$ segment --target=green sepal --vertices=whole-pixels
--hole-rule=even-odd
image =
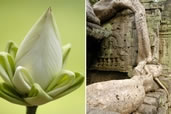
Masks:
[[[57,79],[54,79],[50,85],[48,90],[51,90],[47,92],[49,93],[48,94],[53,97],[59,94],[71,86],[75,78],[75,74],[73,72],[66,70],[64,70],[58,77],[57,75]],[[60,78],[61,79],[58,78],[59,76]]]
[[[9,41],[7,44],[6,48],[6,52],[7,52],[15,59],[18,48],[18,47],[13,41]]]
[[[13,77],[15,70],[15,66],[14,61],[11,55],[6,52],[0,52],[0,74],[1,76],[4,80],[5,81],[9,84],[11,84],[11,81]],[[8,75],[8,79],[7,77]]]
[[[11,81],[6,71],[0,63],[0,75],[5,82],[11,85]]]
[[[70,52],[71,48],[71,44],[69,44],[71,43],[67,44],[62,47],[63,57],[63,63],[64,65],[66,61]]]
[[[5,99],[10,102],[21,105],[29,105],[25,102],[24,101],[20,95],[16,92],[14,88],[13,88],[9,85],[5,83],[0,83],[0,97],[1,97]]]
[[[32,87],[29,93],[27,98],[24,98],[25,101],[32,106],[34,106],[41,105],[53,100],[53,98],[46,93],[40,86],[40,85],[35,83]]]
[[[75,74],[75,78],[73,82],[70,86],[69,88],[68,86],[68,88],[57,95],[52,98],[57,99],[66,95],[72,92],[81,86],[84,81],[84,76],[81,74],[76,72]]]

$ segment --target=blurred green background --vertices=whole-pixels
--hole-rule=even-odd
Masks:
[[[9,40],[13,40],[19,45],[22,40],[23,40],[25,36],[32,26],[47,8],[51,6],[54,14],[59,31],[62,40],[62,44],[70,43],[72,44],[72,48],[71,52],[67,61],[66,68],[71,70],[80,72],[85,74],[85,36],[85,11],[84,0],[0,0],[0,51],[4,50],[6,45]],[[79,89],[68,95],[59,99],[38,107],[37,114],[84,114],[85,110],[85,83]],[[25,114],[25,107],[13,104],[1,98],[0,99],[0,114]]]

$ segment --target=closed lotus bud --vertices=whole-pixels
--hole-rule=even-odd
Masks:
[[[68,94],[78,88],[84,82],[84,77],[80,73],[74,72],[68,70],[64,70],[63,67],[71,49],[70,43],[62,47],[59,38],[56,28],[56,26],[52,13],[51,9],[49,8],[33,27],[32,27],[30,31],[26,36],[19,47],[13,42],[9,42],[6,49],[6,52],[0,52],[0,75],[4,81],[3,83],[0,83],[0,97],[1,97],[13,103],[29,106],[36,106],[41,105],[64,96]]]
[[[47,88],[48,85],[53,78],[61,71],[62,67],[62,50],[61,45],[59,40],[59,36],[57,35],[56,30],[55,22],[53,19],[53,17],[50,8],[49,8],[47,12],[43,15],[33,27],[22,42],[20,46],[16,55],[16,68],[20,67],[21,66],[25,68],[30,74],[32,77],[33,81],[39,84],[43,89]]]

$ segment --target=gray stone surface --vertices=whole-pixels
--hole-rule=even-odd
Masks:
[[[167,108],[163,107],[159,107],[158,110],[157,114],[168,114]]]
[[[167,100],[167,96],[166,92],[162,89],[160,89],[155,92],[151,92],[147,93],[143,103],[137,110],[136,113],[145,114],[167,114],[168,112],[168,110],[166,109],[168,109],[166,104]]]
[[[121,114],[116,112],[111,112],[102,110],[95,108],[91,108],[88,106],[87,105],[87,110],[86,114]]]
[[[171,95],[171,77],[169,76],[165,77],[167,76],[162,76],[158,78],[160,79],[160,80],[165,86],[168,90],[168,91]]]
[[[120,80],[116,81],[116,80],[101,82],[95,83],[87,86],[87,97],[86,95],[87,101],[87,105],[92,108],[98,108],[102,110],[114,112],[118,112],[122,114],[128,114],[136,110],[142,103],[144,99],[145,95],[145,91],[143,85],[139,79],[139,82],[137,78],[137,80],[131,79],[127,79],[125,80]]]
[[[138,108],[138,112],[142,114],[157,114],[157,107],[156,107],[152,105],[143,104]]]
[[[153,106],[158,107],[158,103],[156,98],[149,97],[145,97],[144,102],[146,104],[151,105],[155,105]]]

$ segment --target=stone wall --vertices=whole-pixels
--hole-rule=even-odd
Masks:
[[[162,63],[163,67],[164,71],[163,69],[163,73],[167,75],[169,73],[170,75],[171,69],[171,50],[170,52],[171,48],[171,7],[170,9],[171,5],[171,0],[167,0],[164,4],[165,8],[164,6],[164,9],[162,13],[162,16],[160,30],[160,52],[159,50],[160,54],[160,62]]]
[[[104,71],[107,75],[107,71],[113,72],[117,71],[121,72],[125,72],[131,75],[131,73],[133,69],[137,64],[138,42],[136,31],[135,23],[134,19],[134,15],[129,9],[118,12],[113,18],[106,22],[102,24],[102,26],[106,31],[111,32],[112,32],[112,36],[105,38],[99,43],[100,47],[97,51],[96,58],[89,68],[88,66],[88,72],[89,76],[92,76],[91,72],[102,71]],[[141,2],[144,6],[146,10],[146,16],[149,34],[152,52],[153,57],[154,61],[158,62],[159,61],[163,66],[163,74],[167,75],[167,74],[171,72],[171,50],[170,52],[171,46],[171,15],[170,11],[169,6],[171,7],[171,0],[140,0]],[[99,0],[90,0],[93,4]]]
[[[128,72],[129,69],[133,69],[131,68],[136,65],[137,52],[138,48],[138,41],[137,41],[135,25],[134,20],[134,14],[129,10],[125,10],[120,13],[117,14],[115,18],[113,18],[106,23],[103,24],[103,28],[108,31],[112,31],[113,35],[107,38],[104,38],[102,42],[101,40],[101,49],[99,49],[99,53],[97,58],[95,64],[92,65],[92,69],[107,71],[113,71]]]

